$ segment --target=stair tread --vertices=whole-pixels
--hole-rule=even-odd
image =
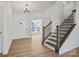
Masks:
[[[56,42],[58,41],[52,38],[47,39],[55,42]]]
[[[57,37],[57,35],[49,35],[52,37]]]
[[[64,21],[67,21],[71,19],[69,19],[64,19]]]
[[[61,27],[62,28],[72,28],[70,27],[63,27],[65,26]]]
[[[57,34],[55,37],[55,35],[51,35],[51,37],[57,38]],[[64,37],[65,34],[63,35],[60,34],[60,37]]]
[[[63,33],[64,33],[64,34],[68,32],[61,31],[60,34]]]
[[[70,30],[68,28],[66,29],[62,28],[59,30]]]
[[[49,38],[53,38],[51,39],[56,40],[56,37],[50,37],[52,36],[48,37]]]
[[[63,25],[60,27],[70,27],[72,26]]]
[[[73,21],[63,21],[66,22],[73,23]]]
[[[73,24],[62,24],[65,26],[71,26]]]
[[[60,31],[68,31],[70,29],[68,28],[60,28]],[[53,33],[56,34],[58,33]],[[56,29],[56,31],[57,31],[57,30]]]
[[[64,22],[63,24],[74,24],[72,23],[68,23]]]
[[[52,40],[56,40],[56,38],[50,36],[49,38],[54,39]]]
[[[62,31],[67,32],[69,30],[59,30]]]
[[[57,36],[57,34],[53,35],[55,34],[53,34],[49,37],[52,38],[52,36]],[[63,36],[61,34],[60,32],[60,36]]]
[[[65,22],[60,25],[72,25],[74,23],[67,23]]]
[[[53,32],[53,34],[57,34],[57,32]]]
[[[57,46],[55,44],[48,42],[44,42],[47,44],[51,46],[56,48]]]

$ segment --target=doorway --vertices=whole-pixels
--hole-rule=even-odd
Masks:
[[[42,19],[37,19],[39,20],[32,20],[32,46],[33,48],[36,47],[35,43],[38,42],[37,44],[39,45],[42,46],[41,44],[42,42]],[[40,44],[38,44],[38,43],[39,43]],[[39,48],[39,47],[38,46],[38,48]]]
[[[41,35],[42,33],[42,19],[38,19],[40,20],[32,20],[32,35]]]

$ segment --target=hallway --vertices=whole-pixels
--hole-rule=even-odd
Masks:
[[[13,40],[10,50],[9,49],[9,54],[4,56],[11,57],[57,57],[58,55],[53,51],[49,49],[41,44],[41,38],[42,40],[41,35],[34,35],[33,34],[32,39],[30,38],[25,39],[27,38],[19,39],[17,39]],[[62,55],[60,55],[64,57],[65,55],[65,57],[68,56],[66,57],[70,56],[68,57],[73,56],[71,57],[75,56],[79,56],[79,48],[72,50],[71,51],[66,53]]]

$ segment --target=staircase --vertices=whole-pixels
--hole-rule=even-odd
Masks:
[[[62,22],[60,26],[59,24],[56,28],[57,28],[52,34],[51,29],[50,27],[50,30],[46,32],[49,32],[46,34],[48,34],[45,38],[45,29],[48,27],[49,29],[48,25],[49,26],[51,27],[52,21],[45,27],[43,27],[44,32],[43,33],[43,43],[42,41],[43,45],[44,45],[50,49],[56,52],[57,53],[59,53],[59,50],[60,48],[63,44],[69,35],[72,31],[76,24],[74,24],[74,14],[76,11],[77,10],[73,10],[71,15],[66,19],[64,19],[63,24]]]

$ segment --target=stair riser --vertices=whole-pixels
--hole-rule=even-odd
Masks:
[[[74,23],[63,23],[63,25],[66,24],[70,24],[68,25],[72,24],[71,25]]]
[[[67,32],[69,30],[60,30],[60,32]]]
[[[74,21],[70,19],[71,20],[67,19],[69,20],[63,20],[66,21]]]
[[[60,29],[60,31],[68,31],[70,29]]]
[[[48,38],[48,40],[53,42],[57,42],[57,40],[55,40],[52,38],[53,39]]]
[[[64,23],[73,23],[73,21],[64,21]]]
[[[55,48],[48,45],[49,44],[44,43],[45,46],[54,51],[55,51]]]
[[[61,31],[60,34],[63,33],[64,34],[68,32]]]

